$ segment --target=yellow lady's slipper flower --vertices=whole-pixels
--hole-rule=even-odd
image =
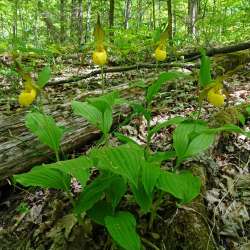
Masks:
[[[18,98],[18,99],[20,106],[28,106],[33,103],[34,99],[35,100],[37,93],[35,89],[33,88],[29,90],[26,89],[20,93],[19,97]]]
[[[216,107],[219,107],[224,105],[225,96],[221,93],[221,89],[212,88],[208,91],[207,98],[208,102],[212,104]]]
[[[166,50],[164,49],[160,46],[158,46],[155,51],[155,57],[157,61],[164,61],[166,59],[167,55]]]
[[[107,54],[105,49],[103,48],[99,48],[101,49],[96,49],[93,53],[92,57],[93,61],[96,65],[102,66],[102,65],[106,64],[107,60]]]

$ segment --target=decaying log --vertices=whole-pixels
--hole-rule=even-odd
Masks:
[[[220,54],[230,53],[245,50],[250,49],[250,41],[246,41],[248,42],[238,43],[240,44],[229,45],[224,47],[214,48],[208,48],[206,49],[206,53],[208,56],[212,56]],[[179,56],[184,56],[184,57],[187,61],[191,61],[196,59],[200,57],[200,51],[196,50],[196,51],[185,53]]]
[[[215,55],[217,56],[213,57],[212,63],[213,62],[212,66],[213,70],[213,74],[216,76],[224,75],[225,73],[229,74],[233,74],[234,72],[239,70],[239,67],[243,67],[246,64],[250,62],[250,50],[247,50],[243,51],[239,51],[237,52],[220,55]]]
[[[51,81],[47,84],[49,85],[55,85],[75,82],[93,77],[101,74],[102,73],[101,69],[97,69],[83,75],[73,76],[67,79],[57,80]],[[156,64],[138,64],[134,65],[121,67],[116,67],[106,68],[102,71],[105,73],[108,73],[123,72],[140,69],[152,69],[156,68]],[[159,64],[159,68],[163,68],[167,69],[174,68],[183,68],[192,71],[192,69],[196,67],[194,64],[180,63],[161,63],[163,64]]]
[[[250,43],[244,43],[237,45],[218,48],[209,49],[207,52],[208,55],[211,56],[217,55],[225,53],[230,53],[226,58],[232,58],[227,65],[232,65],[228,69],[230,70],[236,67],[237,65],[246,63],[250,61],[250,57],[249,52],[245,53],[231,53],[237,51],[249,49],[250,47]],[[175,67],[187,69],[192,71],[193,69],[197,68],[198,64],[189,64],[186,62],[192,61],[200,57],[200,52],[192,52],[184,56],[186,63],[174,63],[168,62],[170,63],[162,63],[157,66],[166,69],[166,70]],[[146,64],[139,64],[122,67],[113,67],[104,69],[104,73],[122,72],[139,69],[148,69],[155,68],[157,64],[150,64],[144,63]],[[48,85],[54,85],[68,83],[75,82],[95,76],[100,75],[102,71],[99,69],[83,75],[74,76],[67,79],[50,81]],[[222,67],[225,65],[220,59],[220,63]]]
[[[37,138],[30,133],[26,128],[24,124],[25,110],[8,117],[4,117],[0,116],[0,181],[15,174],[28,170],[33,166],[50,160],[53,156],[53,152],[39,142]],[[62,141],[62,150],[64,154],[75,149],[98,137],[99,135],[99,131],[88,124],[86,120],[73,114],[71,107],[71,102],[67,102],[62,104],[52,105],[45,106],[46,113],[50,114],[59,124],[69,129]],[[93,91],[78,95],[78,100],[84,100],[86,97],[100,94],[100,91]],[[130,87],[127,85],[121,85],[123,86],[114,87],[108,90],[123,90],[124,96]],[[118,113],[116,117],[118,120]]]

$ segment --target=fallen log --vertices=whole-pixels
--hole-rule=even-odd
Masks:
[[[245,42],[240,44],[225,46],[226,47],[214,48],[206,49],[206,52],[208,56],[213,56],[221,54],[230,53],[245,50],[250,49],[250,42]],[[123,67],[116,67],[108,68],[104,69],[104,73],[124,72],[127,71],[139,69],[143,69],[141,68],[147,69],[156,68],[157,64],[155,63],[147,64],[149,63],[145,63],[141,64],[137,64]],[[60,80],[54,81],[49,82],[49,85],[68,83],[74,82],[89,78],[95,76],[100,75],[102,71],[99,69],[83,75],[78,76],[74,76],[67,79]],[[170,62],[176,60],[175,57],[174,59],[170,59],[168,63],[162,63],[158,65],[158,67],[164,68],[167,69],[175,67],[185,68],[186,69],[191,70],[197,67],[197,65],[192,65],[194,64],[188,65],[189,64],[179,62],[176,63]],[[179,58],[183,57],[186,62],[188,62],[196,60],[196,59],[200,58],[200,51],[195,51],[193,52],[183,53],[177,56],[177,58]]]
[[[208,48],[206,49],[206,53],[208,56],[212,56],[220,54],[230,53],[245,50],[250,49],[250,41],[245,42],[234,45],[229,45],[224,47],[214,48]],[[200,56],[200,51],[196,50],[196,51],[185,53],[180,55],[180,56],[184,56],[184,58],[186,61],[190,61],[198,59]]]
[[[75,82],[93,77],[101,74],[102,70],[100,69],[96,69],[86,74],[75,76],[73,76],[67,79],[54,80],[49,82],[48,85],[55,85]],[[103,71],[105,73],[109,73],[124,72],[133,70],[146,69],[152,69],[156,68],[156,64],[135,64],[137,65],[132,65],[123,67],[119,67],[105,68]],[[171,68],[177,67],[178,68],[183,68],[191,71],[196,67],[194,64],[180,63],[162,63],[164,64],[159,64],[159,68],[164,68],[167,70]]]
[[[17,114],[16,113],[8,117],[4,116],[0,116],[0,181],[13,175],[14,174],[29,170],[32,166],[37,165],[50,160],[53,156],[53,152],[39,142],[37,138],[28,131],[24,124],[25,111],[22,111]],[[58,124],[69,129],[62,141],[61,145],[62,151],[65,154],[84,145],[89,142],[99,137],[99,131],[91,126],[85,119],[74,115],[71,109],[71,101],[66,101],[68,102],[45,106],[46,113],[51,115],[56,120]],[[128,85],[124,84],[116,87],[111,88],[106,91],[117,90],[122,91],[124,96],[129,95],[131,99],[133,94]],[[100,95],[102,91],[91,91],[89,92],[78,95],[77,100],[83,100],[89,96]],[[117,111],[114,115],[116,120],[118,120],[120,112]],[[125,115],[127,110],[122,110]],[[137,95],[134,92],[134,97]]]

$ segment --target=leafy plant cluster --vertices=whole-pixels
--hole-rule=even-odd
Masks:
[[[199,177],[195,176],[189,171],[180,169],[181,163],[185,160],[198,154],[207,149],[213,144],[216,134],[222,131],[231,131],[248,134],[238,127],[233,125],[227,125],[217,128],[210,128],[205,121],[188,119],[181,117],[176,117],[154,126],[149,125],[152,118],[152,102],[165,82],[186,76],[178,72],[166,72],[161,74],[157,80],[148,86],[143,83],[139,85],[145,91],[145,99],[143,103],[132,101],[127,101],[119,97],[119,92],[108,93],[99,97],[89,98],[84,102],[72,101],[72,109],[75,114],[83,117],[102,132],[102,140],[100,144],[90,150],[87,154],[74,159],[60,161],[59,157],[60,151],[60,143],[63,138],[65,130],[57,125],[52,117],[37,111],[29,113],[25,118],[26,125],[39,139],[43,143],[51,148],[57,156],[57,162],[49,164],[37,166],[27,173],[15,175],[14,180],[24,186],[39,186],[45,188],[59,189],[67,192],[72,203],[72,212],[81,224],[85,216],[89,217],[95,222],[105,227],[117,245],[125,250],[139,250],[143,246],[136,229],[136,217],[131,212],[124,210],[121,201],[136,202],[140,208],[141,214],[150,214],[148,229],[152,228],[157,211],[164,198],[164,194],[167,193],[175,198],[178,206],[191,202],[200,193],[201,181]],[[136,116],[144,116],[147,121],[147,145],[139,145],[128,137],[112,130],[113,118],[113,110],[115,105],[130,105],[132,109],[132,114]],[[162,129],[169,126],[174,126],[172,150],[164,152],[151,150],[151,138]],[[75,197],[71,192],[71,181],[72,177],[76,178],[81,185],[82,189],[81,193]],[[161,168],[163,162],[174,159],[175,165],[172,171]],[[110,146],[109,139],[112,133],[121,143],[116,146]],[[98,172],[97,177],[93,178],[91,173]],[[126,200],[128,194],[133,198]]]

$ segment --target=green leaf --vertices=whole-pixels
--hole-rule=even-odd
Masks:
[[[116,176],[116,178],[114,178],[110,186],[105,190],[107,200],[111,202],[112,207],[114,210],[119,203],[125,193],[126,193],[127,189],[127,182],[124,180],[125,179],[119,176]]]
[[[204,133],[197,136],[192,140],[188,146],[188,147],[183,157],[190,157],[196,155],[205,150],[209,148],[213,143],[215,138],[215,134],[213,133]]]
[[[122,176],[130,182],[137,186],[139,174],[140,174],[141,165],[144,160],[144,151],[135,144],[126,144],[114,148],[112,147],[104,147],[100,149],[93,149],[90,154],[90,156],[94,163],[97,168],[103,170],[107,170],[111,172]]]
[[[240,124],[244,126],[246,122],[246,119],[243,114],[239,113],[238,116],[239,122],[242,123]]]
[[[45,166],[47,167],[55,169],[56,169],[72,176],[73,177],[75,177],[81,184],[82,188],[84,188],[89,177],[89,167],[90,169],[93,165],[91,161],[91,160],[86,157],[79,157],[79,158],[63,161],[61,161],[51,164]]]
[[[104,220],[106,216],[112,216],[113,214],[113,209],[110,203],[109,203],[105,201],[101,200],[102,201],[97,202],[92,208],[87,211],[87,215],[95,222],[98,224],[103,225],[105,225],[105,221]]]
[[[94,126],[101,130],[105,135],[108,134],[109,131],[112,125],[113,120],[112,115],[112,107],[115,103],[119,96],[117,92],[111,92],[113,93],[106,94],[106,95],[95,98],[91,98],[87,100],[88,102],[81,103],[76,101],[72,102],[72,107],[75,114],[83,116],[86,119]]]
[[[110,176],[102,175],[96,178],[92,183],[86,186],[86,187],[80,195],[79,199],[78,199],[75,207],[75,211],[77,214],[81,214],[81,213],[90,209],[94,204],[100,200],[105,190],[110,186],[114,179],[114,176]]]
[[[130,143],[138,145],[136,141],[135,141],[129,137],[122,134],[123,133],[115,132],[114,134],[117,139],[124,143]]]
[[[101,122],[101,130],[104,134],[108,134],[110,129],[112,125],[113,120],[112,115],[112,110],[111,108],[107,108],[104,112],[103,114],[103,118]]]
[[[15,181],[27,187],[30,186],[39,186],[44,188],[48,188],[61,189],[67,191],[70,189],[70,176],[56,169],[49,168],[45,166],[37,166],[39,167],[34,167],[30,172],[22,174],[15,175],[13,176]]]
[[[114,240],[120,246],[126,250],[140,250],[141,248],[140,238],[136,232],[136,221],[132,214],[128,212],[119,212],[114,216],[107,216],[105,219],[105,225],[108,231]]]
[[[147,103],[149,103],[153,100],[154,96],[158,93],[163,83],[165,83],[167,81],[173,80],[178,78],[181,77],[185,76],[185,74],[178,72],[173,71],[171,72],[165,72],[161,74],[160,75],[158,79],[147,89],[147,93],[146,97]]]
[[[249,135],[247,134],[250,134],[239,127],[233,124],[227,124],[223,126],[218,128],[214,128],[210,129],[211,133],[224,132],[222,131],[229,132],[233,132],[243,134],[249,137]]]
[[[150,120],[151,118],[151,112],[145,109],[143,105],[139,103],[131,103],[131,107],[133,108],[133,113],[136,115],[142,115],[147,119],[145,120]]]
[[[148,194],[145,189],[141,181],[139,181],[137,187],[131,183],[130,182],[130,187],[133,193],[135,199],[137,203],[140,207],[143,213],[145,213],[149,212],[152,206],[153,194],[153,193]]]
[[[175,117],[173,118],[172,118],[164,122],[158,124],[153,127],[149,132],[149,137],[150,139],[153,135],[154,134],[158,132],[162,129],[172,125],[177,125],[183,122],[184,120],[185,122],[185,118],[181,117]]]
[[[246,110],[248,113],[249,115],[250,113],[250,107],[249,105],[246,109]]]
[[[129,83],[130,88],[131,87],[136,88],[137,87],[143,89],[147,88],[147,84],[142,80],[140,80],[135,82]]]
[[[194,124],[188,123],[182,123],[176,128],[173,134],[173,145],[175,150],[178,157],[184,157],[186,151],[189,143],[189,137],[192,132],[194,129]]]
[[[117,91],[113,91],[113,92],[97,97],[88,98],[87,101],[87,102],[93,106],[94,106],[100,111],[103,113],[106,109],[107,108],[112,108],[113,105],[115,105],[117,100],[119,100],[119,93]]]
[[[51,71],[49,66],[45,67],[39,74],[38,77],[37,84],[41,90],[46,84],[47,84],[51,76]]]
[[[192,140],[197,136],[202,133],[206,133],[210,132],[210,130],[204,122],[200,121],[196,121],[190,120],[191,121],[186,121],[178,125],[173,134],[173,145],[175,149],[178,158],[183,160],[186,156],[186,152]]]
[[[94,126],[101,130],[101,123],[103,118],[102,117],[102,113],[95,107],[85,102],[84,103],[76,101],[73,101],[72,104],[72,108],[74,113],[83,117],[90,123]]]
[[[210,61],[209,57],[206,56],[205,51],[206,50],[202,50],[201,55],[201,63],[199,77],[199,81],[202,88],[203,86],[203,88],[210,84],[212,80],[211,74],[211,70]]]
[[[145,163],[142,169],[142,183],[146,192],[148,196],[152,196],[153,191],[156,184],[158,178],[160,174],[160,165],[156,164],[152,164],[152,163],[145,162]]]
[[[148,161],[151,162],[155,162],[162,163],[160,162],[165,161],[176,157],[176,152],[174,151],[168,151],[164,152],[157,152],[149,156]]]
[[[32,131],[39,139],[41,142],[49,146],[52,150],[57,151],[59,151],[60,143],[61,140],[64,132],[63,129],[57,126],[53,118],[50,116],[45,115],[37,112],[32,112],[34,113],[29,113],[25,118],[25,123],[26,127]]]
[[[180,199],[181,203],[187,203],[199,195],[200,191],[201,183],[199,177],[193,176],[192,173],[191,173],[187,171],[179,173],[173,173],[165,171],[162,171],[158,179],[157,187],[162,190],[171,194],[175,197],[179,199]]]

